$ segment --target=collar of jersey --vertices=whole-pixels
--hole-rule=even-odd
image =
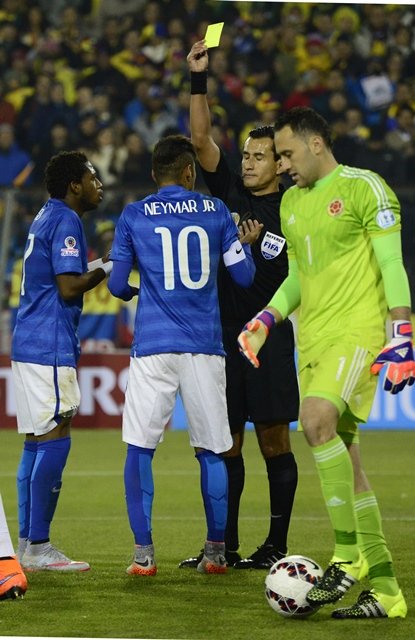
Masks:
[[[190,194],[192,192],[180,185],[168,185],[160,188],[157,193],[160,194],[170,193],[179,192],[186,192]]]
[[[343,169],[343,165],[339,164],[334,170],[327,175],[320,179],[315,182],[312,188],[314,190],[322,187],[325,186],[337,177],[338,173]]]

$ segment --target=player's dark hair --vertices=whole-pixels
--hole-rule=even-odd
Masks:
[[[159,140],[154,147],[152,158],[152,167],[154,176],[157,183],[161,182],[167,178],[171,179],[175,182],[179,183],[183,169],[190,163],[196,164],[196,153],[190,139],[182,135],[169,135]]]
[[[278,160],[280,156],[276,152],[274,142],[274,129],[272,125],[261,125],[263,126],[258,126],[253,129],[249,131],[248,136],[254,139],[266,138],[270,138],[272,142],[273,147],[275,160]]]
[[[88,162],[88,158],[84,153],[77,151],[62,151],[50,159],[45,169],[45,184],[48,192],[52,198],[65,198],[67,194],[68,189],[71,182],[81,182],[83,176],[87,170],[86,162]]]
[[[274,125],[274,131],[277,132],[286,126],[290,127],[294,134],[299,135],[303,137],[307,137],[311,134],[315,134],[321,137],[329,149],[333,148],[330,128],[326,120],[312,108],[306,107],[294,107],[288,111],[279,115],[278,116]]]

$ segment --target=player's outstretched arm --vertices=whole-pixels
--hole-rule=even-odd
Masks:
[[[207,171],[214,172],[218,165],[220,157],[220,151],[211,134],[211,119],[207,97],[207,80],[208,58],[207,48],[204,39],[195,43],[192,47],[187,57],[188,66],[190,71],[191,81],[190,120],[191,139],[196,151],[199,163]]]

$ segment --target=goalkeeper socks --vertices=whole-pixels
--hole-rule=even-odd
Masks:
[[[131,529],[134,535],[135,544],[145,546],[152,544],[152,525],[151,521],[154,492],[154,486],[152,468],[152,461],[155,449],[144,448],[128,444],[127,453],[124,470],[124,479],[127,510]]]
[[[265,460],[268,475],[271,515],[269,533],[267,538],[267,542],[271,543],[281,552],[286,554],[287,550],[287,541],[288,531],[295,493],[297,485],[298,477],[297,465],[293,453],[289,452]]]
[[[355,496],[355,509],[357,521],[357,539],[359,547],[368,562],[369,568],[369,579],[372,587],[377,592],[393,596],[399,592],[399,587],[394,574],[391,555],[387,547],[382,528],[381,516],[375,495],[373,491],[361,492]]]
[[[228,479],[228,511],[225,536],[225,545],[228,550],[237,550],[239,546],[238,524],[240,501],[241,495],[244,487],[245,473],[244,461],[242,454],[234,457],[225,457],[224,460],[226,466]]]
[[[226,467],[222,457],[210,451],[204,450],[196,454],[200,466],[201,474],[200,478],[201,482],[201,491],[203,499],[206,517],[207,527],[207,534],[206,539],[212,542],[224,542],[227,515],[228,499],[228,481]]]
[[[321,485],[323,495],[335,536],[335,545],[334,556],[345,561],[357,562],[359,557],[359,549],[357,545],[355,513],[354,508],[354,480],[352,462],[342,439],[338,436],[324,444],[312,448]]]
[[[62,484],[62,475],[71,446],[71,437],[66,437],[52,440],[38,442],[36,457],[31,478],[31,518],[29,536],[31,542],[45,541],[49,540],[50,526],[57,504]]]
[[[35,463],[38,444],[36,441],[25,441],[23,450],[18,469],[17,474],[18,513],[19,527],[19,537],[25,539],[29,537],[30,517],[31,479],[33,468]]]

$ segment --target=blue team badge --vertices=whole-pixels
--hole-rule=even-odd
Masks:
[[[270,260],[275,258],[281,253],[286,241],[285,238],[281,237],[277,235],[267,231],[265,234],[261,244],[261,251],[262,255],[266,260]]]
[[[67,236],[64,241],[65,246],[66,247],[61,249],[61,256],[64,257],[78,257],[79,255],[79,249],[75,248],[76,246],[76,239],[72,236]]]
[[[380,228],[385,229],[392,226],[396,223],[396,219],[394,214],[391,210],[385,209],[387,210],[382,210],[377,213],[376,220],[377,224]]]

